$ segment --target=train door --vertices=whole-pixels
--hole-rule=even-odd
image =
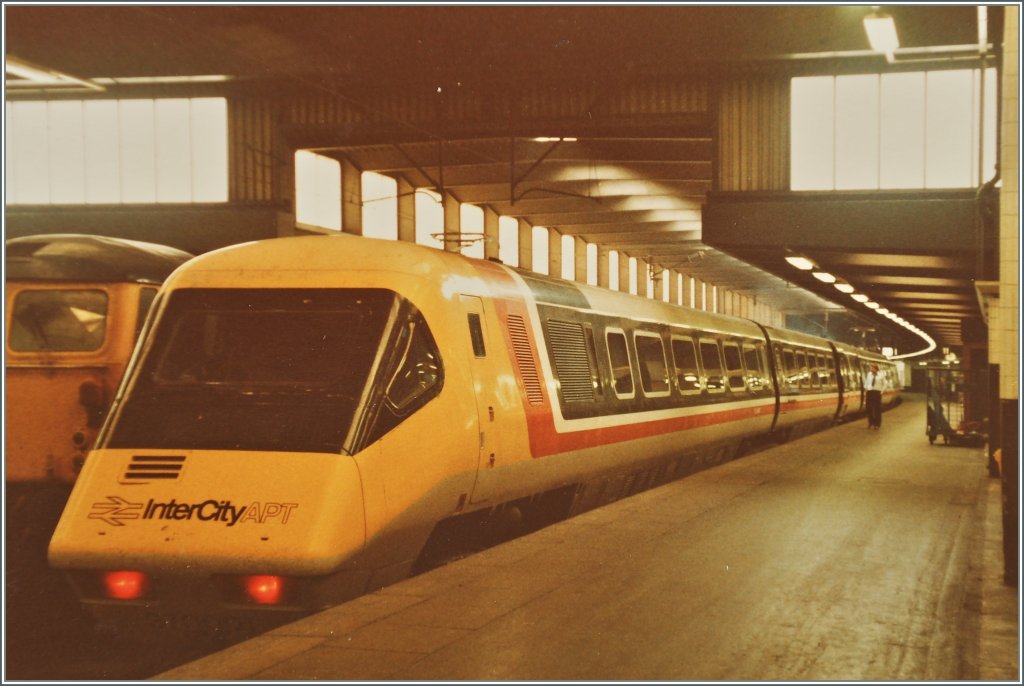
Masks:
[[[499,406],[497,394],[496,375],[492,367],[494,350],[490,333],[487,328],[482,301],[478,296],[460,295],[460,302],[465,318],[467,335],[470,341],[468,367],[472,374],[478,421],[479,449],[477,478],[470,502],[483,502],[493,498],[498,484],[498,469],[500,457],[498,453],[500,422],[496,421],[496,413]]]

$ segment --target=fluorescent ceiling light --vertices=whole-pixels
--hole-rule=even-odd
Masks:
[[[803,256],[786,256],[786,261],[796,268],[802,270],[810,270],[815,268],[815,264]]]
[[[815,278],[825,283],[835,283],[836,277],[829,273],[817,271],[812,273]]]
[[[865,306],[872,309],[876,309],[877,310],[880,306],[877,302],[869,301],[864,303]]]
[[[95,83],[106,85],[136,85],[159,84],[215,83],[231,81],[233,77],[228,75],[216,74],[206,75],[170,76],[113,77],[98,77],[91,80]]]
[[[855,293],[851,295],[851,298],[858,302],[862,303],[867,302],[869,298],[863,294]]]
[[[7,55],[5,59],[5,73],[17,79],[5,79],[5,86],[9,89],[73,88],[79,89],[84,88],[92,90],[103,90],[103,88],[90,81],[85,80],[45,67],[34,64],[11,55]]]
[[[578,139],[574,137],[535,137],[532,141],[539,142],[556,142],[560,141],[565,142],[576,142]]]
[[[873,12],[864,18],[863,22],[871,47],[874,51],[883,53],[891,56],[900,45],[893,18],[889,15],[877,12]]]
[[[889,313],[889,310],[886,308],[880,307],[875,311],[879,314],[885,315]]]
[[[834,285],[835,288],[841,292],[847,294],[852,294],[855,290],[853,286],[847,283],[836,282]]]

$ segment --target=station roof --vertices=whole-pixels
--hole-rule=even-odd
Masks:
[[[267,92],[290,82],[341,94],[378,85],[437,83],[439,88],[472,87],[506,88],[514,83],[556,89],[565,83],[620,84],[639,74],[693,74],[709,79],[729,68],[834,71],[878,70],[881,56],[870,51],[862,23],[869,6],[815,5],[700,6],[688,5],[362,6],[346,5],[6,5],[6,56],[53,70],[79,82],[77,88],[112,93],[158,76],[168,88],[175,77],[219,75]],[[752,221],[750,198],[716,197],[711,188],[715,133],[706,124],[587,129],[586,122],[572,121],[555,140],[539,141],[524,133],[510,150],[509,138],[465,130],[406,137],[400,142],[341,136],[314,141],[319,152],[351,160],[360,170],[399,175],[430,186],[442,166],[436,161],[438,137],[449,142],[443,163],[446,185],[461,202],[486,205],[499,214],[518,217],[744,293],[789,313],[849,319],[849,328],[886,330],[909,351],[921,342],[884,319],[856,312],[831,287],[794,273],[782,263],[791,245],[781,239],[807,230],[808,212],[784,203],[769,224]],[[884,234],[845,246],[803,240],[803,254],[825,267],[856,275],[877,290],[876,300],[932,334],[940,346],[961,344],[961,319],[980,316],[974,292],[974,253],[936,245],[892,244]],[[896,19],[902,50],[921,59],[945,59],[979,47],[978,14],[975,5],[900,5],[882,8]],[[988,37],[1001,36],[1001,11],[989,12]],[[9,74],[7,96],[33,91]],[[884,202],[873,209],[876,216],[886,216]],[[959,209],[971,199],[955,198]]]

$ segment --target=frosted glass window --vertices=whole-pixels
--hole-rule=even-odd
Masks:
[[[661,299],[666,303],[670,302],[670,280],[671,276],[668,270],[663,270],[661,276],[661,282],[662,290]]]
[[[48,128],[50,183],[49,203],[85,204],[85,177],[83,111],[81,101],[54,101],[48,105]]]
[[[158,202],[189,202],[191,198],[191,173],[190,104],[187,99],[156,100],[156,196]]]
[[[717,286],[712,286],[711,290],[712,294],[711,311],[715,313],[719,313],[718,304],[718,291]]]
[[[621,290],[619,279],[619,253],[615,250],[610,250],[608,254],[609,268],[609,289],[617,291]]]
[[[295,153],[296,219],[298,223],[335,230],[341,230],[341,173],[340,164],[337,160],[306,151],[299,151]]]
[[[972,72],[968,70],[928,72],[926,98],[927,115],[926,128],[926,161],[925,185],[929,188],[961,187],[973,185],[971,177],[972,161],[971,137],[972,117]]]
[[[910,72],[881,75],[880,184],[884,188],[924,188],[924,168],[925,74],[921,72]]]
[[[546,227],[536,226],[532,230],[532,249],[533,271],[543,274],[548,275],[550,271],[549,262],[549,232]]]
[[[192,172],[192,201],[197,203],[206,202],[223,202],[228,200],[228,152],[227,103],[225,98],[197,98],[190,101],[191,116],[190,120]]]
[[[13,147],[8,152],[12,159],[12,168],[16,178],[14,195],[19,203],[48,203],[50,196],[48,166],[47,116],[46,103],[38,102],[16,102],[14,106],[14,116],[8,125],[16,131],[12,136]]]
[[[363,172],[361,176],[362,198],[362,217],[363,235],[367,237],[393,240],[397,240],[398,232],[398,214],[397,181],[393,178],[372,172]]]
[[[6,126],[4,126],[5,140],[4,171],[5,193],[6,202],[11,203],[16,202],[15,191],[15,186],[12,182],[13,178],[12,159],[13,143],[14,143],[11,131],[11,125],[14,114],[13,102],[5,102],[5,118]]]
[[[227,111],[225,98],[200,98],[196,99],[167,99],[23,101],[7,104],[7,148],[6,161],[8,204],[40,203],[57,204],[95,204],[172,202],[225,202],[228,195]]]
[[[836,123],[835,184],[837,189],[869,189],[879,187],[879,75],[870,75],[844,76],[836,78]]]
[[[117,101],[108,100],[104,101],[85,101],[83,105],[85,140],[85,155],[86,203],[117,203],[121,201],[120,182],[121,170],[119,160],[118,135],[119,122]]]
[[[575,276],[575,237],[567,235],[561,235],[561,258],[562,269],[561,278],[568,280],[574,280]]]
[[[460,204],[460,232],[467,234],[477,234],[476,239],[471,243],[462,245],[461,253],[466,256],[483,259],[485,254],[485,249],[483,237],[484,227],[484,212],[481,207],[468,204]]]
[[[979,150],[979,136],[984,135],[980,145],[983,152],[982,171],[980,178],[978,171],[978,159],[976,154],[972,156],[972,168],[971,177],[979,185],[994,177],[995,173],[996,151],[996,135],[997,81],[996,69],[987,69],[985,73],[983,113],[984,111],[985,122],[983,130],[980,125],[981,117],[977,115],[974,119],[972,135],[972,150]],[[981,77],[979,71],[973,71],[974,85],[974,101],[981,103],[982,91]]]
[[[499,258],[504,264],[515,267],[519,267],[519,240],[518,221],[515,217],[499,216],[498,223]]]
[[[586,284],[596,286],[598,282],[598,249],[596,244],[592,243],[586,243],[586,250],[587,265],[586,272]]]
[[[684,305],[684,293],[685,283],[684,278],[682,274],[676,274],[677,284],[677,291],[678,295],[676,304],[681,306]]]
[[[122,100],[119,104],[120,125],[119,130],[119,139],[121,174],[121,197],[124,202],[134,202],[151,203],[156,201],[156,161],[154,111],[153,100]]]
[[[655,295],[655,285],[653,277],[653,273],[652,265],[648,264],[645,264],[643,270],[643,279],[645,283],[645,297],[654,299]]]
[[[417,244],[439,249],[444,249],[444,243],[434,236],[443,233],[444,215],[442,200],[440,194],[429,189],[422,188],[415,191],[415,239]]]
[[[637,284],[638,268],[637,259],[634,257],[629,257],[628,266],[628,277],[629,281],[628,288],[628,292],[634,295],[638,295],[638,282]]]
[[[791,189],[796,190],[832,190],[834,185],[834,78],[830,76],[793,78],[791,82]]]
[[[791,189],[797,190],[867,189],[882,188],[971,188],[994,176],[996,155],[996,73],[992,68],[985,73],[984,108],[982,101],[980,70],[959,70],[791,79]],[[877,95],[871,92],[876,81]],[[982,134],[981,117],[985,120]]]

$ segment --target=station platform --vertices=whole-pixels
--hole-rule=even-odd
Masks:
[[[391,586],[155,676],[152,680],[329,680],[695,680],[1020,681],[1018,593],[1003,584],[1000,482],[988,476],[983,448],[929,445],[925,432],[925,404],[912,395],[886,414],[880,432],[856,421],[756,453],[595,510]]]

